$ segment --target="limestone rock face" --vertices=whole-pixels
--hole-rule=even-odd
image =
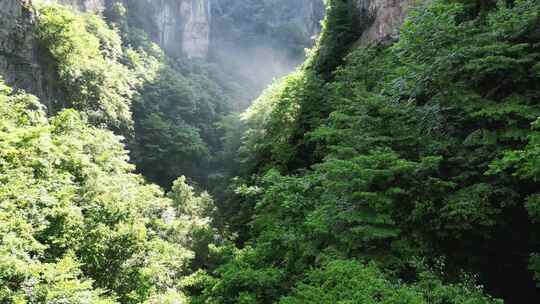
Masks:
[[[406,17],[408,9],[414,4],[415,0],[357,0],[358,7],[362,12],[363,18],[368,18],[373,22],[363,34],[360,40],[360,45],[366,45],[372,43],[384,43],[388,41],[392,41],[397,39],[399,29]]]
[[[149,34],[152,40],[160,45],[169,56],[178,57],[184,55],[188,57],[206,57],[208,53],[211,17],[210,14],[210,0],[123,0],[118,2],[122,2],[128,10],[128,15],[137,16],[138,22],[137,26],[142,26],[145,31]]]
[[[319,22],[324,13],[323,0],[278,0],[272,5],[254,0],[0,0],[0,75],[11,85],[37,95],[46,103],[56,94],[49,84],[49,78],[54,79],[54,75],[45,75],[38,49],[33,33],[36,21],[36,14],[31,5],[39,2],[63,4],[80,10],[105,14],[117,2],[125,6],[133,25],[142,29],[172,57],[207,57],[210,53],[214,58],[221,59],[235,71],[247,70],[246,79],[266,85],[269,79],[287,72],[299,62],[290,62],[289,55],[281,52],[295,46],[309,47],[309,37],[317,34],[320,29]],[[361,13],[362,22],[369,21],[366,29],[359,40],[358,45],[366,45],[372,43],[385,43],[397,39],[398,30],[415,0],[355,0]],[[252,75],[254,70],[269,71],[268,75]]]
[[[142,27],[150,36],[152,40],[160,45],[169,56],[176,57],[184,55],[191,57],[206,57],[208,53],[211,20],[210,9],[210,0],[41,0],[47,3],[57,3],[75,8],[81,11],[100,13],[105,11],[116,3],[122,3],[128,10],[128,14],[136,17],[137,22],[136,26]]]
[[[210,2],[207,0],[188,0],[181,3],[181,14],[183,23],[182,40],[182,49],[185,54],[191,57],[206,57],[209,49],[210,29],[211,22],[210,7]]]
[[[29,1],[15,0],[2,0],[0,3],[0,75],[7,84],[16,88],[22,88],[28,92],[43,97],[43,101],[47,102],[49,94],[44,76],[39,61],[38,47],[33,34],[35,23],[36,22],[35,13]]]

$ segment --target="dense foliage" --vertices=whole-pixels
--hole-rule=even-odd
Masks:
[[[167,57],[141,29],[145,18],[118,3],[108,8],[106,20],[91,14],[79,14],[60,6],[41,6],[37,34],[43,53],[43,60],[54,76],[57,92],[48,114],[36,97],[0,86],[0,303],[190,303],[195,304],[270,303],[471,304],[530,303],[540,301],[540,0],[419,1],[411,10],[397,41],[358,46],[358,40],[371,21],[370,13],[358,9],[356,0],[326,0],[327,13],[318,42],[301,69],[270,86],[243,116],[229,113],[237,75],[206,62]],[[284,1],[226,1],[215,7],[221,17],[213,21],[243,47],[283,48],[297,56],[295,46],[308,44],[300,28],[276,28],[268,19],[294,20],[294,10],[284,10]],[[218,201],[195,189],[212,186]],[[147,179],[168,189],[166,193]]]
[[[169,188],[178,175],[186,175],[191,180],[205,187],[210,187],[214,183],[208,176],[214,174],[224,174],[226,163],[233,157],[223,158],[226,143],[222,139],[226,132],[217,125],[228,119],[232,106],[230,84],[224,83],[222,75],[215,66],[201,59],[173,58],[166,56],[141,28],[144,21],[138,15],[142,10],[137,3],[129,2],[128,9],[118,3],[110,10],[108,19],[112,24],[120,29],[125,44],[138,51],[132,53],[129,62],[146,80],[139,89],[139,94],[134,98],[133,111],[135,130],[135,139],[130,146],[133,157],[139,171],[152,181]]]
[[[390,280],[403,279],[415,286],[422,285],[422,271],[415,262],[419,257],[429,266],[445,260],[439,280],[454,282],[460,279],[462,272],[479,274],[478,280],[492,293],[512,303],[531,302],[539,296],[534,277],[538,278],[540,239],[538,233],[538,127],[540,88],[539,60],[540,56],[540,4],[537,0],[464,2],[438,0],[422,3],[413,9],[401,32],[400,41],[391,45],[375,45],[349,50],[356,36],[350,29],[355,17],[347,8],[353,1],[329,1],[327,17],[319,44],[302,69],[271,87],[246,114],[249,127],[243,153],[254,174],[235,194],[241,208],[238,217],[231,217],[231,227],[236,227],[245,248],[231,255],[228,262],[216,271],[205,299],[219,303],[255,302],[314,303],[333,294],[327,287],[337,288],[338,300],[369,303],[369,293],[357,296],[338,291],[343,284],[354,284],[355,279],[334,282],[328,267],[334,263],[375,263]],[[383,295],[374,302],[386,303]],[[476,296],[466,294],[470,302]]]
[[[463,303],[493,304],[502,303],[483,296],[480,288],[469,283],[465,283],[445,285],[431,273],[423,273],[419,282],[413,285],[395,284],[384,278],[383,274],[372,264],[366,266],[353,261],[345,260],[334,260],[325,265],[320,269],[313,270],[306,275],[306,279],[297,285],[292,295],[281,299],[279,304],[322,303],[347,303],[416,304],[423,303],[427,304],[444,303],[452,304]]]
[[[119,35],[106,24],[103,20],[92,14],[81,15],[59,6],[44,6],[40,11],[39,27],[37,31],[37,35],[42,46],[44,55],[48,55],[50,59],[49,68],[55,72],[57,79],[56,89],[62,97],[50,111],[58,111],[64,108],[74,108],[84,113],[89,117],[89,121],[96,125],[104,124],[108,127],[128,135],[133,123],[130,109],[131,99],[135,93],[135,86],[138,82],[134,74],[124,65],[119,62],[124,55]]]
[[[109,131],[90,127],[75,110],[64,110],[53,118],[47,119],[42,107],[34,96],[12,93],[2,84],[0,92],[0,218],[2,222],[0,233],[0,301],[6,303],[173,303],[183,300],[181,279],[202,265],[203,245],[214,239],[209,217],[213,209],[212,200],[205,194],[198,197],[182,178],[178,179],[166,197],[158,187],[145,183],[142,177],[133,173],[134,167],[127,162],[127,152],[118,138]]]
[[[90,123],[111,129],[127,138],[133,159],[139,171],[152,181],[169,188],[177,176],[184,175],[204,186],[208,186],[208,174],[223,171],[224,163],[221,138],[225,132],[215,126],[230,113],[230,100],[213,75],[211,66],[201,61],[168,58],[157,45],[151,42],[147,34],[138,28],[124,7],[118,4],[111,8],[109,15],[110,25],[94,14],[81,14],[61,6],[43,6],[40,10],[38,36],[45,53],[50,57],[49,67],[57,74],[57,103],[49,110],[53,113],[65,108],[75,108],[86,115]]]
[[[229,112],[229,100],[218,85],[210,79],[207,69],[200,63],[192,63],[174,63],[173,68],[165,67],[159,71],[159,76],[143,85],[140,96],[135,100],[134,110],[136,143],[132,146],[134,158],[139,170],[147,177],[165,187],[169,187],[172,182],[177,176],[184,174],[205,186],[209,185],[207,176],[214,171],[218,171],[223,167],[218,155],[223,149],[221,138],[224,132],[216,126]]]

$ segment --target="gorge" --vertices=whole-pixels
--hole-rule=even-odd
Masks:
[[[513,304],[540,302],[540,0],[0,0],[0,303],[147,304],[320,304],[343,303],[396,304]]]

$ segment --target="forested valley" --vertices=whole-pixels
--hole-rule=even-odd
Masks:
[[[0,0],[0,303],[95,304],[249,304],[503,304],[540,303],[540,0]]]

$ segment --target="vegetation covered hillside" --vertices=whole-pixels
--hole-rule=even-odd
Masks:
[[[271,87],[246,113],[249,128],[242,152],[251,174],[245,175],[245,184],[232,193],[231,203],[238,210],[227,215],[239,236],[237,242],[241,249],[231,252],[226,263],[215,271],[207,283],[202,303],[412,303],[485,303],[476,288],[437,287],[442,283],[471,282],[483,286],[488,293],[509,303],[533,303],[539,300],[539,258],[540,244],[538,220],[538,120],[540,113],[540,2],[535,0],[497,1],[421,1],[412,9],[396,43],[356,47],[362,30],[352,1],[327,1],[327,16],[319,42],[302,68]],[[355,285],[366,280],[366,273],[383,275],[392,283],[426,287],[424,298],[422,288],[413,287],[419,298],[388,299],[383,290],[395,292],[396,288],[380,286],[375,296],[369,296],[369,286]]]
[[[134,167],[128,163],[127,152],[117,136],[110,131],[89,126],[76,110],[64,110],[51,119],[46,117],[42,106],[34,96],[13,92],[2,84],[0,90],[0,220],[0,303],[176,303],[184,301],[181,279],[200,267],[204,257],[198,249],[207,246],[214,234],[209,216],[213,210],[212,199],[207,195],[195,195],[182,177],[177,180],[169,193],[165,195],[157,186],[147,184],[142,177],[133,173]]]
[[[242,116],[231,113],[235,74],[221,75],[228,70],[198,59],[168,57],[134,21],[134,12],[117,3],[102,17],[54,5],[37,6],[35,34],[40,48],[40,60],[49,75],[55,99],[46,107],[35,97],[0,83],[0,303],[60,303],[323,304],[344,303],[389,304],[516,304],[540,302],[540,0],[417,0],[395,40],[366,43],[361,38],[375,17],[358,7],[359,0],[327,0],[322,32],[300,69],[271,85]],[[281,0],[245,1],[243,9],[260,13]],[[263,33],[289,41],[292,53],[300,42],[274,31]],[[234,20],[216,20],[232,26],[239,20],[259,20],[258,15]],[[256,46],[262,38],[255,32],[244,41]],[[216,199],[201,190],[210,186]]]
[[[125,7],[116,4],[107,20],[90,13],[82,14],[65,7],[45,5],[39,9],[37,35],[45,63],[55,77],[52,81],[58,97],[53,109],[48,110],[54,113],[65,108],[74,108],[83,113],[93,125],[108,128],[125,137],[131,150],[131,155],[139,171],[152,181],[169,188],[176,177],[183,174],[189,176],[190,180],[206,185],[208,174],[213,171],[212,166],[219,166],[217,155],[222,149],[220,138],[223,132],[213,125],[226,118],[231,107],[229,98],[212,74],[209,66],[202,60],[191,61],[168,58],[157,45],[151,42],[146,33],[130,24]]]

